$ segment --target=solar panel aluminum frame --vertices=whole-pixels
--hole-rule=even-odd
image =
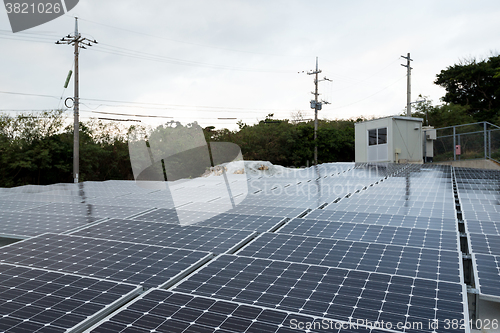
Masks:
[[[58,233],[62,234],[66,234],[71,232],[76,231],[82,228],[86,228],[87,227],[95,224],[100,223],[108,219],[109,218],[101,218],[97,220],[84,225],[78,226],[72,229],[71,229],[64,231]],[[11,234],[6,234],[0,233],[0,237],[16,239],[21,240],[27,239],[35,236],[31,235]],[[40,235],[44,233],[49,232],[50,231],[45,231],[41,233],[40,234]],[[51,215],[46,215],[49,216]]]
[[[86,319],[81,322],[67,331],[67,333],[76,333],[81,332],[94,324],[110,314],[114,313],[120,307],[144,292],[144,287],[135,285],[128,283],[124,283],[103,279],[81,275],[79,274],[63,272],[45,269],[14,264],[8,263],[4,263],[3,264],[15,267],[26,268],[35,270],[48,272],[52,272],[63,275],[68,275],[77,276],[82,278],[100,281],[104,281],[113,283],[117,285],[122,284],[133,286],[137,287],[128,293],[129,294],[124,295],[112,303],[105,306],[105,307]]]
[[[234,253],[246,245],[258,236],[260,234],[257,232],[253,232],[243,239],[225,252],[225,254],[232,254]],[[112,219],[105,219],[74,230],[70,230],[72,231],[67,233],[61,233],[71,235],[85,229],[105,222]],[[166,247],[171,247],[169,246],[164,246],[155,244],[141,243],[119,240],[121,242],[149,245],[159,246]],[[166,222],[147,221],[137,220],[137,222],[158,223],[164,223]],[[95,236],[91,238],[96,238],[105,240],[109,240],[118,241],[118,240],[96,237]],[[229,229],[213,227],[205,227],[212,229],[220,229],[229,230]],[[194,251],[210,252],[214,253],[211,251],[195,250]],[[287,221],[280,221],[281,224],[283,224]],[[271,229],[276,227],[274,225]],[[180,247],[179,247],[179,249],[185,249]],[[196,227],[196,224],[192,225]],[[171,224],[174,225],[176,224]],[[204,226],[199,226],[202,227]],[[89,236],[84,236],[87,237]],[[191,249],[186,249],[189,250]]]
[[[187,250],[189,251],[207,253],[206,255],[193,264],[176,275],[172,277],[162,284],[157,287],[167,289],[171,287],[172,285],[177,284],[180,279],[183,279],[189,275],[209,261],[213,259],[214,255],[213,253],[205,251]],[[115,283],[124,283],[129,284],[131,283],[117,281],[87,276],[69,272],[61,271],[54,271],[55,272],[67,274],[71,274],[83,277],[88,277],[98,279],[105,281],[109,281]],[[21,267],[26,267],[35,269],[39,269],[49,271],[53,271],[49,269],[33,266],[27,266],[5,262],[4,263],[13,265],[17,265]],[[27,238],[4,246],[1,248],[4,248],[23,242],[30,240],[32,238]],[[122,242],[124,243],[145,245],[146,246],[154,246],[150,245],[132,242]],[[85,237],[87,238],[110,241],[109,240],[92,237]],[[165,247],[164,248],[176,249],[177,248]],[[118,242],[117,240],[112,242]],[[45,235],[42,234],[38,236]]]
[[[240,249],[244,247],[260,235],[256,232],[252,232],[249,236],[246,237],[237,244],[235,245],[231,248],[226,251],[225,254],[233,254],[240,250]]]
[[[157,209],[159,209],[155,207],[153,208],[145,209],[144,211],[137,213],[131,215],[123,218],[121,219],[132,219],[137,217],[148,213]],[[110,219],[115,217],[110,217],[112,218],[107,218]]]
[[[259,308],[263,310],[268,310],[285,313],[289,315],[296,315],[299,317],[309,317],[312,321],[320,320],[318,321],[326,320],[329,322],[338,322],[344,324],[347,328],[350,323],[346,321],[316,316],[315,315],[298,313],[282,309],[276,309],[263,306],[259,305],[253,305],[236,301],[230,301],[222,299],[192,294],[176,291],[166,290],[177,294],[189,296],[195,298],[200,298],[211,299],[215,301],[219,301],[232,303],[236,304],[240,306],[245,306]],[[143,293],[138,297],[124,306],[119,309],[119,310],[107,315],[106,317],[102,318],[84,331],[84,333],[89,333],[93,330],[97,328],[104,323],[112,318],[121,311],[127,310],[130,307],[136,302],[137,302],[156,290],[165,290],[158,288],[151,288]],[[384,332],[393,333],[397,331],[383,328],[377,328],[377,332]],[[362,324],[358,324],[359,327],[368,329],[372,328],[368,325]],[[291,326],[287,326],[283,325],[283,328],[293,330],[300,330],[297,328],[291,328]],[[463,333],[470,333],[470,331],[467,331]]]
[[[499,303],[500,301],[500,296],[499,296],[484,294],[482,292],[478,274],[476,259],[476,254],[472,253],[471,256],[473,267],[474,278],[475,282],[475,286],[479,291],[479,298],[483,300]],[[491,256],[493,255],[487,254],[480,254],[483,255],[487,256]]]
[[[250,305],[272,310],[285,312],[291,314],[296,314],[299,316],[308,316],[320,319],[325,319],[343,323],[349,323],[341,319],[326,318],[308,313],[299,313],[283,309],[278,309],[259,305],[255,305],[248,303],[244,303],[232,300],[225,299],[214,296],[206,296],[193,293],[189,293],[181,291],[177,291],[174,289],[190,278],[190,276],[186,276],[173,285],[167,288],[163,288],[176,293],[180,293],[192,296],[197,296],[217,300],[236,303],[243,305]],[[471,333],[469,325],[469,313],[468,309],[467,286],[462,282],[452,284],[459,284],[462,289],[462,302],[464,318],[464,323],[459,323],[459,325],[464,325],[466,330],[462,333]],[[277,260],[248,257],[243,257],[253,259],[271,261],[275,261]],[[393,276],[398,276],[397,274],[377,273],[376,271],[374,274]],[[358,271],[354,269],[342,268],[334,268],[337,269],[347,271]],[[382,328],[376,330],[384,331],[397,332],[394,330],[390,330]],[[312,264],[303,264],[299,263],[299,265],[302,265],[326,267]],[[226,255],[224,254],[219,254],[211,260],[215,260],[219,257]],[[418,278],[416,279],[423,280],[438,281],[436,280],[422,278]],[[373,328],[367,326],[368,329]],[[442,323],[438,324],[442,326]]]
[[[137,288],[128,294],[123,296],[119,299],[114,302],[98,312],[94,315],[86,320],[75,326],[71,329],[66,332],[68,333],[76,333],[81,332],[86,329],[98,322],[110,314],[114,313],[116,310],[136,297],[144,292],[144,288],[141,286],[137,286]]]
[[[188,277],[194,272],[202,266],[213,259],[214,258],[214,254],[212,253],[208,253],[208,254],[193,264],[189,267],[180,272],[176,275],[170,278],[169,280],[162,284],[158,286],[158,288],[167,289],[171,288],[174,285],[176,285],[181,281]]]
[[[110,220],[110,218],[106,217],[104,218],[103,218],[83,226],[76,227],[72,229],[59,233],[65,235],[70,235],[77,232],[81,230],[104,222]]]
[[[6,238],[19,240],[23,240],[31,238],[32,236],[21,235],[7,234],[0,234],[0,238]]]
[[[362,240],[355,240],[347,238],[343,238],[339,237],[338,238],[318,235],[301,235],[287,232],[283,233],[278,230],[273,231],[274,232],[282,234],[291,235],[295,235],[309,237],[322,238],[327,239],[342,240],[368,243],[375,244],[400,245],[398,246],[409,246],[411,245],[403,245],[381,242],[370,242]],[[453,231],[447,231],[448,232],[454,232],[456,240],[454,249],[446,249],[449,251],[454,251],[461,252],[460,243],[460,234],[458,230]],[[350,225],[360,224],[362,223],[350,222],[337,222],[340,223]],[[418,228],[402,227],[400,226],[394,228],[415,229],[420,229]],[[411,246],[415,247],[430,248],[428,246]],[[374,226],[389,227],[394,227],[390,226],[372,225]],[[426,229],[429,231],[434,231],[434,229]],[[318,221],[326,221],[324,220],[315,220]],[[283,227],[286,225],[284,224],[281,226]],[[307,219],[307,215],[306,217],[303,219]],[[291,218],[290,221],[294,221]],[[331,222],[330,220],[325,222]],[[470,243],[469,245],[468,245],[470,250]],[[433,249],[438,249],[437,247]],[[447,230],[443,230],[441,231],[445,231]]]
[[[347,270],[353,270],[362,271],[370,273],[373,271],[369,271],[360,269],[355,269],[340,267],[327,266],[318,264],[304,263],[285,260],[276,260],[277,261],[282,261],[291,263],[308,264],[306,265],[336,268]],[[464,284],[464,277],[463,262],[461,253],[457,248],[457,256],[459,256],[458,265],[459,263],[459,272],[460,284]],[[400,247],[405,248],[416,248],[425,249],[425,247],[405,246],[370,242],[360,241],[345,240],[347,242],[357,243],[372,244],[379,244],[383,245]],[[336,240],[344,241],[343,239],[325,238],[314,236],[298,236],[300,237],[304,237],[317,239]],[[245,244],[233,254],[240,256],[240,252],[245,250],[246,245],[251,245],[251,243]],[[251,256],[248,258],[271,260],[276,261],[273,259],[266,258],[260,257],[255,257]],[[385,273],[379,272],[373,272],[373,273],[389,275],[399,275],[397,274]],[[254,238],[256,240],[261,237],[262,237],[267,233],[262,233]],[[291,237],[299,235],[287,234],[282,234]],[[450,250],[442,250],[448,252],[455,252]],[[445,280],[438,280],[438,281],[448,282]],[[417,277],[420,279],[429,279],[427,278],[423,278]],[[460,237],[457,232],[457,237]],[[231,254],[230,252],[225,254]],[[400,276],[406,276],[405,274]],[[417,278],[416,276],[411,278]],[[247,255],[243,257],[248,257]]]

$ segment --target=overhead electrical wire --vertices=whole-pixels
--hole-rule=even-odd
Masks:
[[[331,106],[332,107],[327,107],[328,110],[337,110],[351,105],[356,104],[374,96],[378,94],[397,83],[407,76],[405,75],[400,78],[387,86],[376,92],[363,98],[351,103],[341,106],[337,107]]]
[[[227,112],[234,111],[257,112],[288,112],[291,110],[285,109],[271,109],[249,108],[234,107],[212,106],[188,105],[155,103],[117,100],[84,98],[80,98],[80,101],[85,101],[104,102],[113,103],[132,104],[130,105],[120,105],[100,104],[100,106],[137,108],[142,109],[163,109],[169,108],[177,111],[179,108],[190,109],[216,109],[209,112]],[[58,96],[52,95],[37,94],[5,91],[0,91],[0,93],[18,95],[62,99]],[[156,106],[156,108],[151,106]]]
[[[180,59],[180,58],[167,57],[139,51],[128,49],[107,44],[100,43],[100,48],[90,48],[88,49],[97,52],[111,54],[133,58],[173,64],[179,65],[203,67],[216,69],[227,70],[250,72],[272,73],[293,74],[297,71],[293,70],[278,70],[266,69],[250,68],[238,67],[214,64]]]
[[[154,35],[132,30],[118,27],[93,21],[78,17],[78,19],[82,21],[115,29],[133,33],[140,35],[169,41],[182,44],[215,49],[235,52],[251,54],[272,56],[281,57],[288,57],[309,58],[313,57],[308,55],[306,56],[298,56],[286,54],[280,54],[266,53],[250,51],[240,50],[229,48],[220,47],[211,45],[196,43],[178,40],[169,38],[162,36]],[[66,14],[66,16],[73,18],[73,16]]]

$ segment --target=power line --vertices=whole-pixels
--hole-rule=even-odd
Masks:
[[[59,97],[57,96],[50,95],[36,94],[28,93],[14,92],[0,91],[0,93],[16,95],[28,96],[45,97],[50,98],[54,98],[59,99]]]
[[[278,73],[287,74],[296,73],[292,70],[282,70],[260,69],[252,68],[234,67],[230,66],[206,63],[187,60],[176,58],[157,55],[148,53],[141,51],[137,51],[120,47],[113,46],[107,44],[108,48],[103,50],[95,50],[93,51],[104,53],[118,55],[133,58],[173,64],[179,65],[203,67],[217,69],[251,72],[272,73]],[[114,51],[113,48],[119,49]]]
[[[356,104],[374,96],[385,90],[393,85],[397,83],[406,76],[406,75],[401,77],[400,78],[382,89],[372,94],[354,102],[338,107],[333,107],[330,109],[334,110],[337,110],[351,105]]]
[[[89,20],[80,18],[80,20],[99,25],[115,29],[133,33],[140,35],[146,36],[159,39],[166,40],[177,43],[196,46],[221,50],[228,51],[243,53],[272,56],[283,57],[294,57],[305,58],[310,56],[300,56],[277,54],[267,53],[239,50],[233,49],[204,44],[182,41],[178,40],[150,34],[140,32],[128,29],[121,28]]]
[[[236,107],[216,106],[169,104],[142,102],[118,100],[101,99],[83,98],[79,98],[79,100],[98,102],[118,103],[127,104],[132,104],[130,105],[119,105],[101,104],[97,107],[103,106],[114,107],[121,107],[145,109],[154,109],[163,110],[167,108],[177,109],[181,108],[190,109],[208,109],[213,112],[228,112],[233,111],[256,112],[272,111],[275,112],[288,112],[291,110],[285,109],[249,108]],[[38,97],[53,98],[60,100],[61,97],[53,95],[49,95],[28,93],[5,91],[0,91],[0,93],[7,94]],[[217,110],[211,110],[209,109],[215,109]]]

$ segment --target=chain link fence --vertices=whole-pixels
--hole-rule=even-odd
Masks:
[[[433,161],[437,162],[476,159],[490,159],[500,161],[500,127],[488,122],[480,122],[471,124],[459,125],[436,129],[436,140],[434,140],[433,152],[434,156]]]

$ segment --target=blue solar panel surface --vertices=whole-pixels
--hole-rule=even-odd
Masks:
[[[249,174],[235,182],[247,182],[249,193],[232,208],[221,202],[220,188],[209,189],[224,183],[216,176],[190,181],[175,181],[173,189],[188,189],[182,196],[172,196],[169,187],[147,188],[130,181],[92,182],[19,187],[0,191],[0,234],[25,240],[0,247],[0,268],[21,269],[44,276],[76,277],[117,289],[118,300],[109,299],[101,308],[118,310],[109,315],[99,310],[82,313],[80,302],[92,302],[96,296],[105,299],[108,292],[91,293],[81,286],[64,286],[75,295],[87,295],[88,299],[59,302],[51,311],[65,311],[71,322],[49,326],[54,331],[92,326],[91,332],[269,332],[290,333],[299,331],[318,332],[326,331],[375,333],[394,332],[470,332],[468,327],[445,328],[447,320],[469,320],[469,310],[462,258],[464,248],[472,255],[475,288],[482,294],[491,298],[500,297],[498,207],[499,172],[486,172],[432,165],[329,163],[306,169],[284,169],[278,174]],[[12,274],[6,280],[2,274],[1,310],[17,302],[17,308],[0,319],[0,327],[37,332],[49,331],[45,323],[32,319],[44,317],[47,309],[36,308],[37,301],[57,300],[50,295],[32,300],[33,291],[12,295],[12,290],[31,281],[22,274]],[[382,321],[396,326],[372,327],[368,324]],[[348,321],[359,322],[356,327],[341,326]],[[142,288],[147,290],[140,297],[133,293]],[[424,324],[420,327],[407,326],[419,322]],[[37,282],[41,287],[50,281]],[[428,326],[435,321],[439,327]],[[465,221],[461,230],[461,216]]]

